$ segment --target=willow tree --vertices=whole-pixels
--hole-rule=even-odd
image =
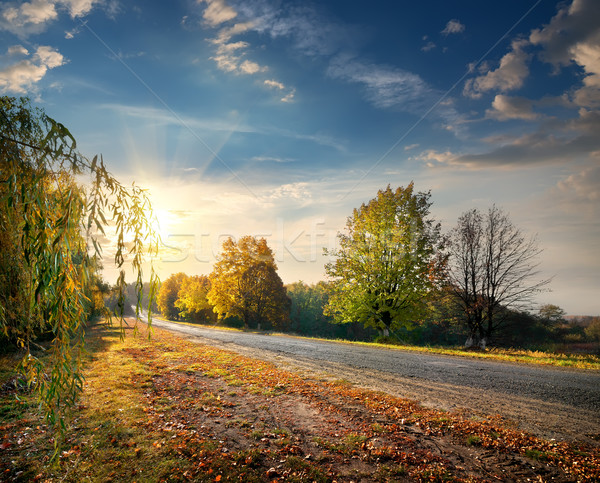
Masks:
[[[0,338],[21,348],[25,353],[21,366],[30,386],[36,390],[48,423],[62,422],[61,411],[72,404],[82,387],[81,362],[85,323],[97,298],[97,270],[102,251],[99,240],[105,237],[109,226],[114,232],[115,265],[121,270],[117,285],[122,310],[126,287],[124,265],[127,260],[135,270],[138,293],[138,314],[142,293],[142,265],[149,250],[154,248],[150,203],[146,193],[137,186],[125,187],[108,172],[101,158],[87,159],[77,151],[76,141],[67,128],[31,105],[27,100],[0,96]],[[41,345],[39,339],[42,334],[50,338],[50,346]],[[81,181],[86,174],[90,177],[88,184]],[[156,286],[156,277],[152,271],[151,280]],[[43,352],[50,357],[37,357]],[[119,319],[123,322],[121,309]]]
[[[332,315],[337,323],[361,322],[380,331],[385,336],[389,335],[389,331],[402,326],[410,327],[412,321],[418,318],[424,305],[423,300],[436,286],[444,265],[440,250],[441,245],[440,226],[430,218],[430,193],[415,192],[413,182],[404,188],[380,190],[375,198],[353,211],[346,224],[346,233],[338,233],[339,250],[326,251],[336,259],[326,265],[326,271],[332,282],[332,293],[325,311],[327,315]]]
[[[273,253],[264,238],[257,239],[251,236],[244,236],[236,243],[231,237],[224,241],[222,252],[218,259],[210,276],[211,287],[207,297],[220,319],[230,317],[239,317],[247,328],[252,324],[260,328],[262,322],[267,322],[278,328],[283,328],[288,325],[291,302],[287,296],[282,280],[278,275]]]

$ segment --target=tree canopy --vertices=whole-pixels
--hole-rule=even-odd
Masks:
[[[160,311],[163,316],[169,319],[175,320],[179,320],[181,309],[176,304],[179,297],[179,293],[183,283],[189,278],[185,273],[179,272],[170,276],[162,282],[158,291],[157,300],[157,304]]]
[[[281,279],[278,274],[272,250],[268,246],[264,238],[257,239],[251,236],[244,236],[236,243],[231,237],[224,241],[221,253],[210,276],[211,288],[208,294],[208,298],[219,318],[240,317],[245,327],[256,326],[260,328],[260,324],[266,322],[277,328],[284,328],[289,322],[290,303]]]
[[[201,322],[211,322],[216,318],[212,307],[208,301],[207,296],[211,285],[209,277],[205,275],[191,276],[184,279],[179,290],[178,299],[174,304],[180,311],[181,316],[187,320],[191,320]]]
[[[121,270],[117,284],[122,308],[126,289],[124,266],[126,258],[134,268],[141,301],[142,269],[143,258],[153,246],[150,202],[145,192],[137,186],[126,188],[108,172],[101,158],[87,159],[77,151],[76,141],[67,128],[32,106],[27,99],[0,97],[0,338],[17,345],[26,352],[21,364],[29,382],[38,392],[41,405],[50,423],[55,423],[65,405],[71,404],[81,388],[80,356],[83,344],[85,322],[99,299],[95,292],[102,289],[97,273],[102,252],[100,241],[109,225],[115,230],[115,263]],[[41,335],[51,339],[50,362],[46,363],[36,356]],[[84,184],[81,177],[89,174],[89,182]],[[151,278],[155,285],[156,279],[152,272]]]
[[[335,256],[335,261],[326,264],[326,271],[333,283],[333,290],[326,311],[340,323],[357,321],[380,330],[386,336],[390,329],[409,325],[421,309],[424,297],[436,286],[443,268],[443,258],[438,250],[441,246],[440,226],[429,217],[430,193],[415,192],[413,182],[405,188],[401,187],[394,190],[389,187],[378,192],[377,197],[353,211],[346,224],[346,233],[338,234],[340,249],[325,253]]]

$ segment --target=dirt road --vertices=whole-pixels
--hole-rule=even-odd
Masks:
[[[208,344],[224,346],[235,352],[273,362],[314,377],[347,380],[364,387],[419,401],[424,405],[449,410],[460,410],[477,417],[500,415],[507,419],[508,423],[539,436],[561,440],[600,441],[600,373],[596,372],[489,361],[390,349],[384,349],[276,335],[268,335],[220,330],[173,323],[154,317],[153,324]]]

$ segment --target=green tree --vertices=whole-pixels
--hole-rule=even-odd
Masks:
[[[216,316],[207,298],[207,295],[211,286],[209,277],[202,275],[198,276],[193,276],[185,278],[182,283],[178,293],[178,298],[174,306],[179,309],[181,316],[188,320],[192,320],[198,322],[215,322]]]
[[[177,306],[180,291],[183,285],[189,278],[185,273],[179,272],[168,277],[160,286],[158,292],[157,301],[158,307],[162,315],[168,319],[174,320],[178,320],[183,317],[181,308]]]
[[[137,187],[125,188],[107,171],[102,159],[88,160],[77,151],[75,139],[65,127],[31,106],[27,99],[0,97],[0,335],[4,342],[15,343],[23,350],[22,368],[30,384],[38,393],[41,406],[49,423],[55,423],[61,416],[63,409],[71,405],[82,387],[80,364],[85,322],[95,306],[93,295],[95,290],[100,290],[100,280],[96,273],[99,267],[97,257],[101,256],[100,238],[110,223],[116,231],[115,262],[121,269],[118,283],[120,300],[124,299],[125,275],[122,269],[127,256],[137,275],[137,287],[142,287],[142,263],[149,247],[153,247],[150,203],[144,191]],[[37,356],[41,335],[50,336],[49,363]],[[89,188],[85,188],[81,180],[86,172],[90,177]],[[153,285],[157,281],[152,273]]]
[[[596,316],[591,318],[591,320],[589,324],[584,330],[585,335],[590,339],[594,341],[600,342],[600,316]]]
[[[208,294],[208,299],[220,319],[231,317],[239,317],[246,328],[253,326],[261,327],[261,323],[265,322],[281,329],[286,327],[289,322],[290,301],[287,296],[283,283],[277,273],[273,254],[264,238],[257,239],[251,236],[244,236],[236,243],[231,237],[224,241],[222,252],[218,259],[210,276],[211,288]]]
[[[430,193],[414,192],[414,186],[411,182],[406,188],[380,190],[375,198],[354,211],[347,221],[345,234],[338,234],[340,249],[325,253],[335,256],[336,260],[326,265],[326,272],[332,280],[333,292],[326,309],[326,314],[334,316],[337,323],[347,323],[355,320],[378,330],[386,337],[390,330],[403,326],[407,326],[418,317],[425,297],[436,285],[442,273],[444,261],[440,251],[441,245],[440,226],[429,217]]]
[[[566,322],[565,315],[566,317],[566,312],[560,307],[556,305],[552,304],[546,304],[541,306],[538,312],[538,317],[544,325],[551,326],[555,326]]]
[[[288,296],[291,300],[291,329],[299,334],[308,335],[327,335],[327,326],[332,322],[332,318],[324,314],[324,310],[329,300],[330,288],[328,283],[322,281],[315,284],[309,285],[301,281],[290,284],[286,287]]]

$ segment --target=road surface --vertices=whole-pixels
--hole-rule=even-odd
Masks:
[[[153,317],[153,325],[193,338],[199,338],[217,345],[224,345],[235,351],[313,373],[325,373],[334,378],[343,378],[363,386],[418,400],[427,405],[445,409],[466,409],[482,415],[499,414],[512,420],[520,427],[543,436],[564,439],[584,439],[590,442],[600,435],[600,371],[570,370],[550,367],[490,361],[391,349],[387,349],[284,336],[222,330],[176,323]]]

